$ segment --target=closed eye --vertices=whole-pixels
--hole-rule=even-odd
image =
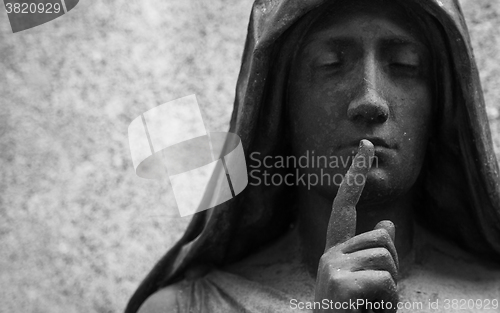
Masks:
[[[341,54],[337,52],[330,52],[322,55],[317,59],[317,63],[319,67],[326,68],[336,68],[342,65]]]
[[[398,77],[402,77],[413,78],[420,77],[422,73],[422,69],[420,65],[411,64],[407,63],[390,63],[389,66],[390,72],[394,75]]]
[[[395,62],[397,63],[391,63],[390,65],[391,67],[407,69],[415,69],[415,70],[419,69],[419,65],[417,64],[399,63]]]
[[[406,70],[416,70],[420,69],[421,59],[420,55],[417,50],[410,46],[397,46],[390,52],[392,52],[388,61],[391,68]]]
[[[321,67],[328,68],[337,68],[341,66],[343,64],[340,62],[329,62],[331,63],[326,63],[321,65]]]

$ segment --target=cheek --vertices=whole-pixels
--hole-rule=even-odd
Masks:
[[[301,153],[307,150],[318,150],[328,133],[328,128],[330,124],[323,109],[317,106],[306,105],[302,102],[298,103],[293,103],[290,109],[289,124],[291,126],[292,144],[297,152]]]
[[[337,130],[342,123],[342,119],[346,116],[338,97],[338,92],[333,88],[322,86],[305,85],[295,85],[293,90],[290,94],[289,103],[289,124],[291,127],[293,144],[298,152],[303,152],[307,150],[314,150],[318,153],[326,153],[327,148],[338,144],[339,136],[335,136]]]
[[[313,123],[317,126],[323,126],[325,131],[330,131],[338,126],[337,121],[347,116],[347,106],[349,99],[351,85],[344,80],[340,82],[327,77],[323,77],[317,73],[315,74],[311,68],[304,66],[296,75],[301,78],[291,83],[289,87],[289,96],[290,104],[294,112],[292,119],[303,120],[307,123]]]
[[[397,122],[401,127],[403,142],[402,140],[402,145],[405,151],[411,152],[412,157],[420,162],[424,157],[428,139],[431,128],[432,97],[428,87],[424,86],[418,86],[408,93],[403,104],[396,113],[400,116]]]
[[[341,117],[340,111],[332,100],[335,99],[335,90],[325,84],[318,84],[313,76],[307,68],[296,74],[301,79],[295,79],[291,81],[288,92],[289,124],[296,143],[302,145],[307,145],[307,148],[313,149],[315,145],[319,145],[325,137],[332,133],[338,123],[335,121]]]

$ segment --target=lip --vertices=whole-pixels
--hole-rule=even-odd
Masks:
[[[396,145],[392,144],[391,144],[387,141],[381,138],[376,137],[374,138],[364,137],[366,138],[361,138],[354,141],[352,141],[351,146],[359,146],[360,141],[363,139],[369,140],[374,146],[375,148],[380,147],[386,148],[389,149],[394,149]]]

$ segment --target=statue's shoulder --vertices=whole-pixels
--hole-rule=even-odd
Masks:
[[[185,279],[182,280],[176,283],[163,288],[151,295],[144,303],[141,307],[138,313],[165,313],[170,312],[174,313],[186,311],[183,305],[179,299],[183,298],[183,292],[198,280],[203,279],[207,274],[211,272],[211,267],[203,265],[195,266],[190,268],[184,273]]]
[[[177,301],[177,295],[181,288],[178,284],[174,284],[166,287],[157,291],[148,298],[139,309],[138,313],[165,313],[170,312],[174,313],[179,312],[179,307]]]
[[[482,312],[480,306],[489,307],[492,311],[498,309],[499,305],[500,264],[483,258],[437,236],[427,233],[426,240],[417,243],[416,254],[413,266],[403,276],[398,283],[398,287],[401,301],[411,309],[402,309],[397,312],[444,312]]]
[[[215,268],[212,268],[205,274],[201,274],[196,271],[186,276],[182,281],[164,288],[151,295],[142,306],[139,313],[160,313],[171,312],[175,313],[188,312],[258,312],[262,306],[268,306],[272,312],[283,312],[283,308],[288,308],[289,296],[280,291],[256,281],[253,281],[241,276]]]
[[[500,307],[499,300],[500,268],[489,268],[480,264],[472,264],[462,260],[447,260],[443,259],[441,264],[431,264],[427,267],[421,266],[414,269],[409,277],[398,282],[399,295],[402,307],[398,312],[433,312],[438,313],[443,312],[481,312],[485,309],[495,311]]]

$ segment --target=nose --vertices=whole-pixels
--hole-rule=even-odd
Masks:
[[[369,88],[364,94],[353,101],[349,104],[347,115],[350,120],[354,122],[362,122],[372,124],[384,123],[388,119],[389,113],[389,109],[386,101],[374,90]]]
[[[376,124],[384,123],[389,118],[389,107],[388,103],[380,93],[377,88],[377,83],[379,86],[383,75],[378,75],[375,62],[366,62],[368,63],[364,70],[362,81],[363,82],[356,87],[362,90],[360,92],[356,92],[357,97],[350,102],[347,113],[348,118],[353,122],[359,123]]]

